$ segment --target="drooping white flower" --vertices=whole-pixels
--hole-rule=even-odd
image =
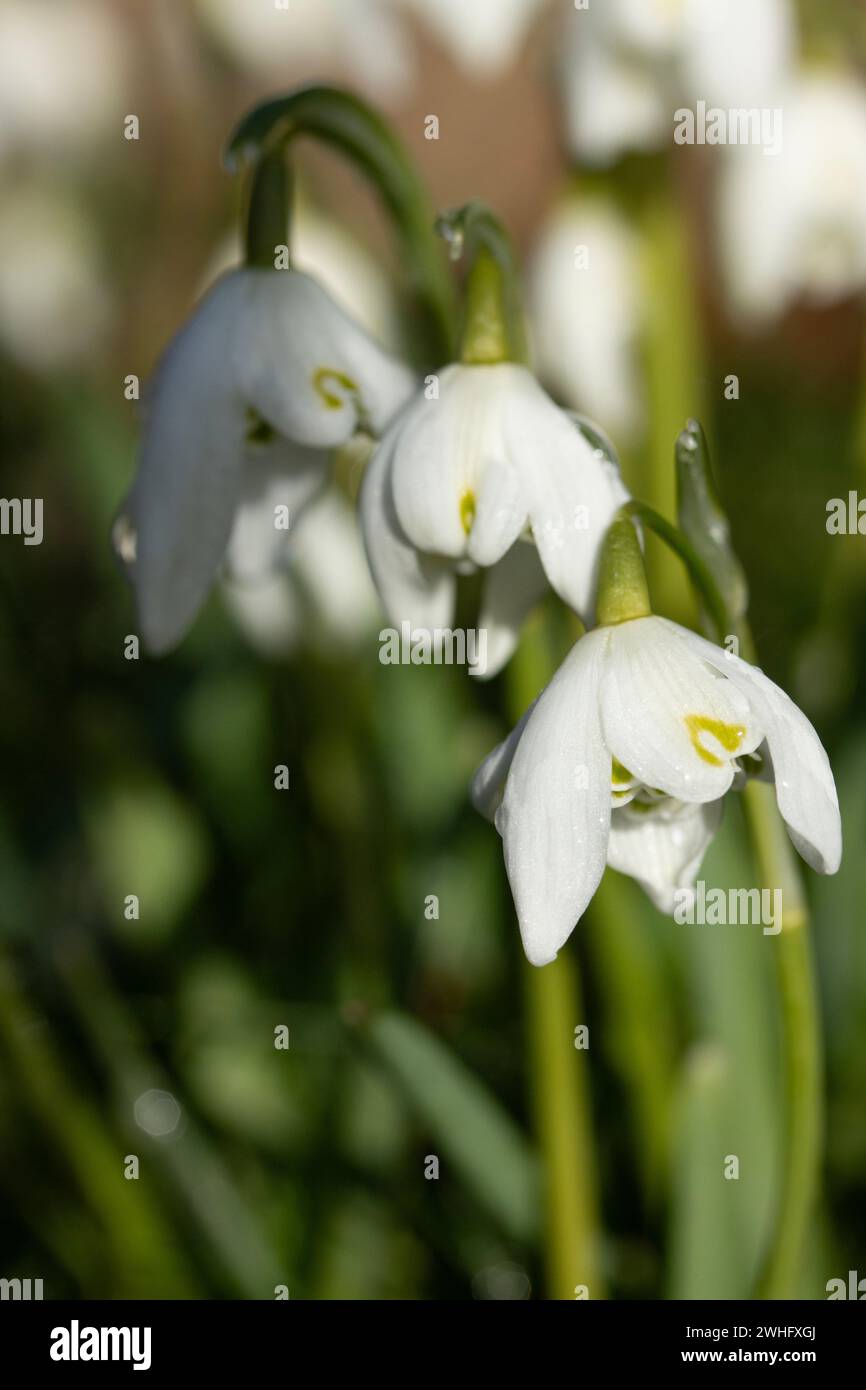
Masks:
[[[360,494],[362,528],[373,577],[391,622],[432,629],[451,625],[457,573],[490,568],[479,624],[488,634],[487,677],[498,670],[513,650],[522,620],[543,592],[544,577],[561,597],[586,619],[592,616],[594,586],[600,543],[615,513],[628,496],[615,465],[601,456],[568,416],[551,401],[527,368],[508,361],[485,365],[451,364],[438,375],[438,395],[430,397],[424,387],[392,424],[369,463]]]
[[[796,49],[795,15],[790,0],[651,0],[605,0],[584,10],[569,10],[565,20],[562,69],[567,137],[574,156],[604,166],[631,150],[643,151],[660,148],[672,142],[674,109],[701,99],[711,108],[775,107],[780,89],[792,67]]]
[[[515,60],[521,46],[546,0],[458,0],[395,0],[399,4],[415,11],[468,71],[474,76],[484,78],[493,76],[505,69]]]
[[[258,550],[248,548],[242,532],[251,525],[247,507],[240,509],[230,543],[227,570],[222,589],[226,604],[250,643],[268,657],[292,652],[303,640],[327,652],[359,646],[377,623],[379,614],[376,592],[372,584],[354,510],[339,489],[332,485],[304,510],[274,562],[263,566]],[[264,527],[253,521],[250,529],[255,534]]]
[[[784,137],[780,153],[766,158],[756,146],[727,149],[719,195],[720,252],[728,290],[735,310],[746,320],[756,324],[776,316],[799,297],[820,307],[866,289],[866,94],[859,78],[820,71],[802,77],[788,90],[783,101]]]
[[[299,272],[244,268],[222,277],[206,296],[161,359],[145,409],[144,436],[139,469],[116,531],[116,542],[134,581],[142,637],[150,651],[163,652],[179,641],[200,608],[225,553],[243,496],[266,496],[292,519],[326,480],[327,451],[347,441],[360,426],[378,434],[410,393],[413,379],[408,369],[385,353],[335,305],[314,279]],[[259,536],[260,545],[276,543],[272,534]]]
[[[549,685],[508,738],[484,761],[473,782],[473,800],[485,814],[495,813],[526,954],[534,965],[549,963],[567,939],[597,889],[607,861],[642,881],[660,905],[668,905],[673,890],[691,882],[720,815],[720,803],[741,770],[738,760],[766,746],[779,808],[796,849],[818,873],[835,873],[841,858],[841,827],[835,786],[828,759],[812,725],[784,692],[755,667],[667,619],[650,615],[594,630],[580,639]]]
[[[616,438],[634,439],[644,416],[637,351],[642,324],[643,298],[640,239],[610,199],[568,197],[560,202],[542,228],[531,262],[527,298],[528,312],[538,373],[565,405],[601,421]]]

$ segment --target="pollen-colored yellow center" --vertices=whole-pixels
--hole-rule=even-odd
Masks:
[[[690,713],[684,720],[692,745],[700,758],[711,766],[721,767],[725,761],[701,743],[701,735],[709,734],[728,753],[733,754],[741,744],[746,732],[745,727],[730,724],[710,717]]]
[[[476,512],[476,501],[474,492],[468,488],[463,494],[460,500],[459,509],[460,520],[464,531],[467,536],[470,534],[474,521]]]
[[[628,784],[633,780],[632,775],[616,758],[612,758],[611,781],[615,784]]]
[[[345,403],[344,396],[334,390],[335,386],[342,388],[345,393],[353,395],[358,395],[358,384],[345,374],[337,370],[325,367],[320,367],[312,375],[312,385],[326,407],[333,410],[342,408]]]

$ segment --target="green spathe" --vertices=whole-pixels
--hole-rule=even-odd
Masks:
[[[597,620],[599,626],[610,626],[652,614],[642,552],[634,523],[629,516],[619,515],[609,529],[603,544],[599,566]]]

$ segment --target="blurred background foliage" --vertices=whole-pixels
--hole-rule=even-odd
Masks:
[[[5,496],[44,497],[44,544],[0,539],[0,696],[4,793],[0,813],[0,1275],[44,1278],[46,1297],[272,1297],[278,1284],[307,1299],[516,1299],[542,1295],[538,1166],[523,1026],[523,963],[497,837],[468,806],[468,778],[506,726],[502,678],[479,688],[459,670],[380,666],[375,610],[358,618],[353,637],[308,615],[268,654],[220,593],[178,651],[163,661],[124,659],[133,610],[107,543],[112,518],[134,470],[138,406],[123,397],[128,373],[144,378],[233,237],[237,191],[218,163],[223,138],[248,104],[302,80],[345,80],[381,103],[400,131],[441,206],[481,196],[499,210],[524,256],[571,176],[579,198],[599,177],[569,170],[552,65],[557,7],[543,7],[512,60],[493,73],[469,70],[411,8],[400,18],[408,80],[360,68],[349,39],[313,42],[274,46],[206,0],[2,0],[0,73],[19,73],[0,112],[4,210],[0,216],[0,326]],[[688,150],[671,178],[661,164],[617,171],[626,207],[660,179],[664,198],[651,258],[658,309],[644,378],[656,424],[622,447],[631,489],[655,501],[685,414],[702,414],[752,596],[751,619],[763,664],[817,723],[837,773],[848,852],[836,879],[809,882],[826,1033],[827,1180],[801,1292],[810,1298],[866,1259],[866,882],[863,538],[827,536],[826,500],[866,486],[863,299],[791,309],[756,336],[727,316],[712,263],[706,151]],[[569,948],[582,959],[592,1101],[610,1291],[617,1297],[746,1297],[768,1229],[781,1145],[776,1017],[768,939],[755,928],[682,928],[659,916],[631,882],[611,874]],[[394,343],[409,337],[388,230],[370,194],[331,156],[304,149],[302,191],[311,218],[351,235],[362,264],[346,294],[378,286],[377,330]],[[737,803],[704,867],[708,885],[757,883]],[[866,59],[856,7],[837,3],[809,26]],[[666,589],[671,617],[692,612],[680,575]],[[718,1182],[719,1154],[740,1156],[741,1181]],[[568,637],[553,604],[547,618],[561,654]],[[123,140],[126,114],[140,116],[141,139]],[[424,140],[424,116],[439,114],[440,140]],[[290,791],[274,790],[275,765],[290,767]],[[741,398],[726,401],[721,383],[736,371]],[[428,1155],[440,1158],[439,1181],[424,1180]],[[141,1160],[138,1181],[123,1177],[130,1154]],[[289,1028],[289,1050],[273,1046],[278,1026]],[[141,900],[137,920],[124,915],[128,894]]]

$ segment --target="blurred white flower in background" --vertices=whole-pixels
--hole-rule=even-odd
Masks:
[[[267,657],[291,652],[303,642],[311,642],[324,651],[358,646],[379,623],[380,608],[366,560],[354,509],[338,487],[332,485],[301,514],[287,536],[281,567],[244,581],[230,572],[221,586],[227,607],[250,644]]]
[[[413,14],[471,76],[484,79],[498,75],[515,61],[533,23],[548,0],[290,0],[286,8],[277,8],[273,0],[194,0],[201,22],[225,51],[239,64],[260,69],[279,69],[292,80],[316,65],[319,77],[344,72],[383,102],[406,97],[419,66],[406,17]]]
[[[530,265],[527,289],[528,315],[538,373],[564,405],[603,421],[612,436],[632,442],[643,422],[642,388],[637,356],[642,310],[640,239],[610,198],[576,195],[561,200],[541,228]]]
[[[784,95],[784,141],[779,155],[767,157],[754,145],[726,149],[719,193],[719,250],[728,293],[736,313],[753,325],[775,317],[797,298],[822,306],[866,289],[866,93],[859,77],[820,70],[802,75]]]
[[[703,99],[709,107],[778,106],[777,94],[791,68],[796,52],[795,14],[789,0],[627,0],[607,0],[580,11],[570,7],[565,22],[562,71],[567,139],[574,157],[605,166],[631,150],[646,151],[673,143],[674,108]]]
[[[394,0],[398,4],[417,13],[436,37],[468,72],[477,78],[487,78],[497,75],[515,61],[533,23],[547,0]]]
[[[393,0],[291,0],[286,8],[277,8],[273,0],[194,0],[201,22],[223,49],[238,65],[278,72],[284,85],[303,77],[308,80],[313,67],[318,78],[344,72],[381,100],[397,99],[405,93],[412,77],[412,55],[405,27],[393,11]]]
[[[125,31],[110,6],[87,0],[2,0],[0,7],[0,158],[18,152],[61,160],[72,153],[86,152],[111,130],[120,141],[128,91]]]
[[[92,222],[78,202],[55,186],[6,184],[0,207],[0,344],[9,355],[28,369],[45,372],[82,362],[88,353],[101,348],[110,322],[112,305],[107,285],[106,269]]]

